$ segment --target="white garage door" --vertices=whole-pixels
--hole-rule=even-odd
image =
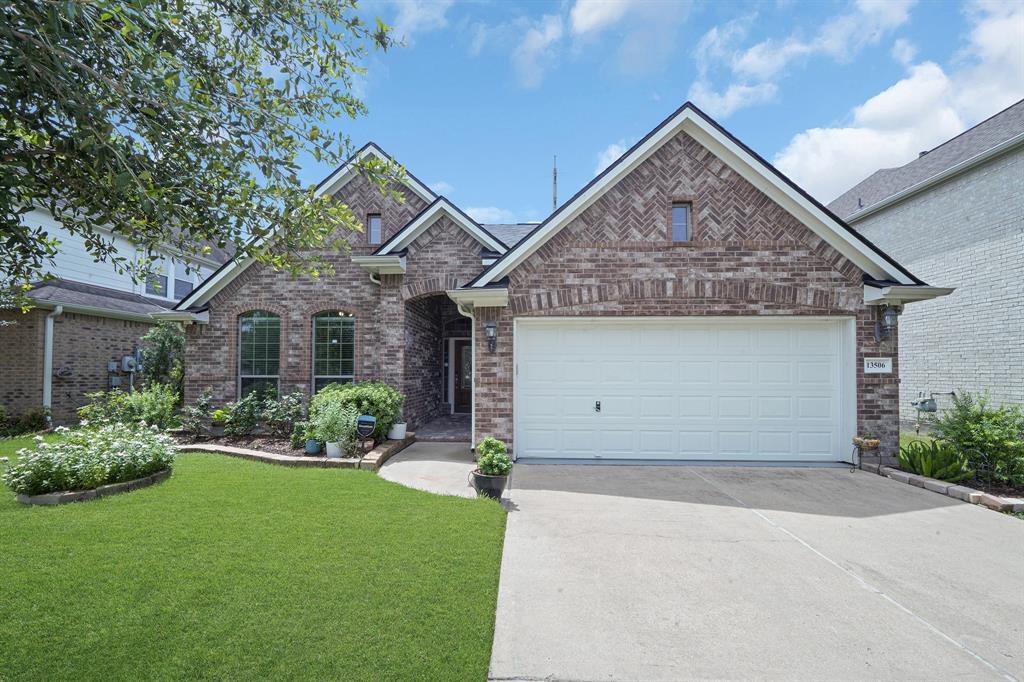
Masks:
[[[517,319],[515,335],[515,451],[518,458],[559,458],[824,461],[848,460],[855,419],[853,328],[852,319],[744,318]]]

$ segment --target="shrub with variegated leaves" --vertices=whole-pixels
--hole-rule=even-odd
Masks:
[[[38,436],[35,447],[19,450],[16,462],[8,465],[2,476],[3,482],[17,494],[34,495],[67,490],[85,490],[111,483],[121,482],[143,477],[171,467],[176,453],[174,441],[156,428],[142,424],[107,423],[94,427],[85,423],[73,430],[58,426],[59,441],[48,443]]]

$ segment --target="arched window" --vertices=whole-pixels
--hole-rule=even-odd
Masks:
[[[279,386],[280,328],[280,319],[278,315],[264,311],[257,310],[242,314],[239,319],[239,397],[243,397],[253,391],[267,392],[272,391],[276,396]]]
[[[354,358],[355,344],[354,317],[350,314],[342,312],[327,312],[313,316],[312,334],[313,366],[312,372],[314,393],[331,383],[347,383],[354,381]]]

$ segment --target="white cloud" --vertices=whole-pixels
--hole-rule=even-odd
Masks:
[[[738,110],[752,105],[764,103],[773,100],[777,92],[777,86],[773,83],[760,83],[752,85],[737,83],[732,83],[722,92],[714,91],[706,81],[695,81],[691,86],[687,97],[713,117],[727,117]]]
[[[690,99],[715,115],[726,116],[742,108],[772,100],[777,92],[776,81],[795,60],[821,54],[842,62],[848,61],[866,45],[877,43],[882,37],[907,21],[914,0],[859,0],[849,10],[828,20],[808,39],[795,32],[782,39],[769,38],[744,49],[738,47],[746,38],[751,26],[756,19],[755,15],[745,16],[712,28],[703,35],[694,50],[699,75],[690,88]],[[717,70],[728,71],[730,83],[719,90],[712,84],[712,72]]]
[[[597,155],[597,161],[594,172],[595,176],[599,174],[626,152],[629,147],[624,139],[609,145]]]
[[[627,12],[631,6],[638,4],[635,0],[577,0],[570,11],[570,21],[572,33],[578,35],[602,30],[619,21]]]
[[[441,180],[429,185],[429,188],[435,193],[444,195],[452,192],[454,188],[451,184],[445,181]]]
[[[446,14],[455,0],[392,0],[398,11],[397,15],[393,22],[393,34],[398,40],[403,40],[408,44],[413,44],[413,36],[417,33],[423,33],[445,28],[448,24]]]
[[[466,213],[479,223],[495,224],[516,222],[516,218],[514,213],[506,209],[491,206],[489,207],[470,207],[465,209]]]
[[[913,62],[917,52],[917,48],[908,40],[901,38],[894,42],[891,52],[892,57],[901,64],[908,66]]]
[[[953,69],[948,72],[932,61],[910,66],[907,76],[852,110],[849,125],[809,129],[796,135],[774,160],[776,166],[821,200],[830,201],[879,168],[900,166],[912,160],[922,151],[930,149],[1024,97],[1024,54],[1020,51],[1019,33],[1024,21],[1024,6],[979,2],[971,5],[969,18],[973,22],[966,47],[962,50]]]
[[[563,22],[560,15],[544,15],[540,20],[529,27],[512,55],[512,61],[520,84],[527,88],[534,88],[540,85],[543,80],[546,69],[555,58],[553,45],[563,37]]]

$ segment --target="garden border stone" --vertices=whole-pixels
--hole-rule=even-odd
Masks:
[[[73,491],[63,491],[29,496],[20,493],[16,497],[18,502],[26,505],[51,506],[94,499],[139,489],[164,481],[171,476],[171,469],[167,468],[151,475],[128,481],[103,485],[91,490]]]
[[[913,474],[889,466],[882,466],[877,469],[876,473],[898,482],[905,483],[973,504],[981,505],[1000,512],[1024,512],[1024,499],[1003,497],[969,488],[964,486]]]
[[[296,467],[355,468],[377,471],[383,463],[415,441],[415,432],[408,432],[406,438],[401,440],[387,440],[363,455],[361,458],[328,458],[324,456],[294,456],[226,445],[199,443],[177,445],[180,452],[194,452],[217,453],[267,463]]]

